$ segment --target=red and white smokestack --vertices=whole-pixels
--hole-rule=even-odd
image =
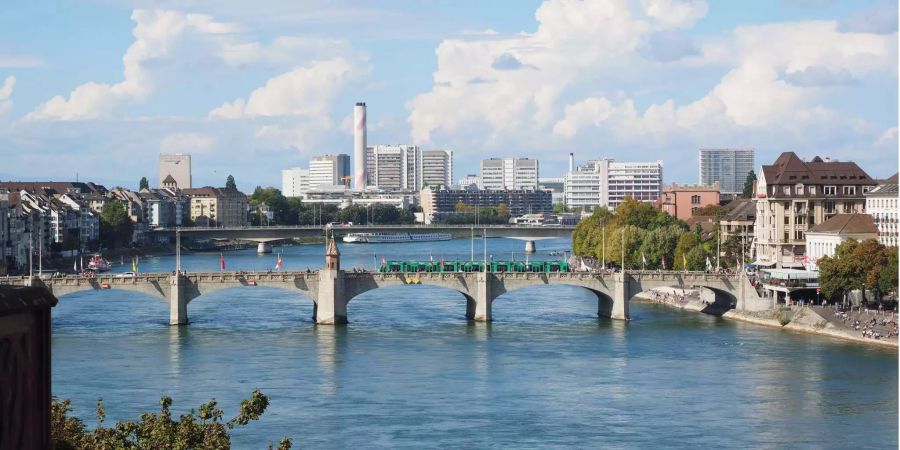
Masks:
[[[354,109],[354,151],[353,156],[354,160],[353,183],[353,189],[360,191],[365,190],[366,178],[366,148],[367,144],[366,139],[367,132],[366,125],[366,104],[363,102],[356,102]]]

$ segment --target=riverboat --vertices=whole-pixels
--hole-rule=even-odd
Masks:
[[[346,243],[399,243],[416,242],[439,241],[452,240],[452,235],[448,233],[384,233],[374,232],[372,233],[350,233],[344,236],[342,240]]]
[[[96,272],[105,272],[111,270],[112,266],[110,262],[104,259],[99,255],[94,255],[91,259],[88,264],[87,269],[92,270]]]
[[[532,261],[528,262],[518,261],[489,261],[486,266],[483,261],[419,261],[383,260],[378,270],[380,272],[484,272],[486,268],[488,272],[498,273],[509,272],[572,272],[568,262],[559,260],[551,261]]]

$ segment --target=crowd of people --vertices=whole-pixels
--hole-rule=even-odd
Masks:
[[[841,322],[842,325],[857,331],[861,332],[863,337],[875,339],[890,338],[897,337],[900,333],[896,316],[892,314],[889,316],[879,312],[866,310],[853,312],[853,310],[836,310],[835,315]]]

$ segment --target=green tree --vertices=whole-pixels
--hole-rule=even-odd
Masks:
[[[616,207],[615,219],[620,226],[630,225],[645,229],[649,228],[656,218],[658,211],[652,204],[639,201],[627,195],[623,202]]]
[[[753,185],[756,180],[757,182],[757,177],[754,171],[752,170],[748,172],[743,188],[742,197],[750,199],[753,195]]]
[[[100,238],[104,246],[111,248],[115,248],[126,245],[131,242],[133,230],[133,224],[128,215],[122,202],[111,200],[105,203],[101,211],[100,218]]]
[[[497,215],[508,220],[509,216],[509,209],[507,205],[505,204],[499,204],[496,209],[496,215]]]
[[[672,267],[676,270],[699,270],[695,260],[688,258],[689,256],[696,258],[697,254],[691,255],[691,252],[700,246],[700,241],[696,233],[692,232],[683,232],[680,237],[676,245],[673,257],[674,261]]]
[[[896,295],[898,290],[898,247],[887,247],[883,250],[884,254],[884,266],[879,275],[877,281],[878,290],[883,294],[892,293]]]
[[[819,281],[821,292],[824,298],[836,302],[839,298],[842,302],[845,297],[846,293],[856,288],[856,279],[855,268],[852,260],[852,256],[858,243],[857,241],[850,239],[836,246],[834,255],[820,258],[817,262],[819,269]]]
[[[139,190],[149,189],[149,183],[146,177],[142,177],[139,182]]]
[[[226,189],[233,190],[237,190],[237,188],[235,180],[233,176],[229,174],[226,179],[225,188]]]
[[[242,401],[238,415],[223,423],[223,412],[214,400],[200,406],[198,415],[193,411],[174,420],[171,410],[172,398],[163,396],[160,400],[160,414],[142,413],[138,421],[121,421],[110,427],[105,426],[105,410],[102,399],[98,400],[96,411],[98,427],[89,431],[82,420],[67,415],[71,411],[70,400],[53,401],[51,408],[51,438],[56,449],[86,450],[91,449],[222,449],[231,447],[229,431],[257,420],[263,415],[269,404],[269,398],[256,389],[249,398]],[[279,444],[278,450],[290,450],[292,443],[290,438],[284,437]]]

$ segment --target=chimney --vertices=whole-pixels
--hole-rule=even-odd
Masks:
[[[574,172],[574,153],[570,152],[569,157],[569,165],[568,170],[570,173]]]
[[[366,104],[363,102],[356,102],[354,109],[354,149],[353,156],[354,160],[353,183],[354,190],[360,191],[364,190],[366,182],[366,131]]]

